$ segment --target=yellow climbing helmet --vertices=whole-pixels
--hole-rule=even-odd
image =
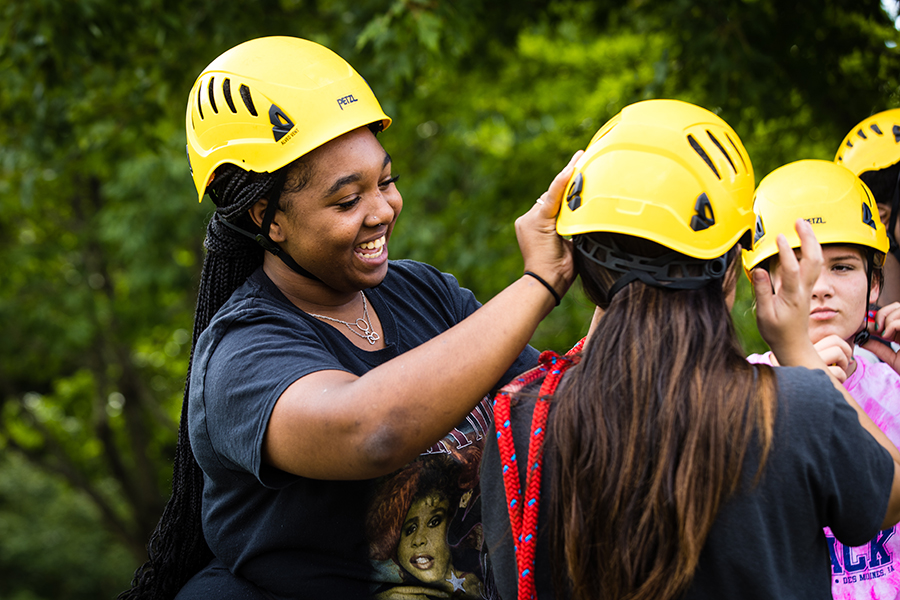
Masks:
[[[851,244],[870,248],[881,254],[874,261],[880,263],[889,246],[886,230],[879,217],[875,201],[868,187],[846,167],[824,160],[801,160],[780,167],[765,177],[757,188],[754,203],[757,221],[752,250],[743,252],[743,266],[748,274],[763,261],[778,253],[776,238],[779,233],[784,234],[791,247],[800,248],[800,240],[793,226],[798,217],[810,223],[820,244]]]
[[[388,127],[392,119],[385,115],[367,82],[342,58],[327,48],[307,40],[290,37],[264,37],[245,42],[225,52],[206,67],[196,80],[189,96],[186,114],[187,153],[195,186],[201,201],[216,168],[225,163],[231,163],[250,171],[273,172],[327,142],[357,128],[374,124],[378,130]]]
[[[557,230],[562,236],[594,232],[613,232],[651,240],[687,256],[707,261],[722,256],[753,229],[752,195],[755,182],[750,159],[737,134],[724,120],[704,108],[678,100],[647,100],[627,106],[598,131],[577,163],[557,223]]]
[[[900,109],[892,109],[875,114],[856,125],[845,137],[837,151],[833,161],[848,168],[856,175],[869,171],[877,171],[900,162]]]

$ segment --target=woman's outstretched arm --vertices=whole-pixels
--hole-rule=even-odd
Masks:
[[[455,327],[359,377],[340,371],[321,371],[302,377],[287,388],[274,407],[264,439],[264,458],[270,464],[294,474],[321,479],[365,479],[390,473],[414,458],[463,420],[522,352],[539,323],[555,306],[555,298],[538,279],[524,275]],[[526,270],[538,274],[562,296],[573,282],[574,274],[570,243],[556,234],[556,214],[579,152],[557,176],[536,204],[515,223]]]

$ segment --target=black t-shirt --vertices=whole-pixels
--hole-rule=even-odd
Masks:
[[[371,352],[357,348],[341,332],[291,305],[261,270],[256,271],[217,314],[197,342],[192,370],[189,403],[189,429],[193,451],[204,472],[203,527],[208,544],[221,563],[274,598],[322,598],[391,597],[391,589],[412,586],[454,591],[457,597],[477,596],[482,588],[480,494],[477,476],[485,434],[492,418],[485,399],[464,422],[408,466],[385,478],[359,481],[325,481],[298,477],[262,463],[262,440],[275,402],[290,384],[309,373],[335,369],[361,375],[444,332],[480,306],[472,293],[459,287],[455,279],[424,264],[411,261],[392,261],[384,282],[364,292],[383,325],[385,348]],[[536,364],[537,352],[528,347],[499,383]]]
[[[859,423],[856,413],[835,389],[824,373],[800,368],[778,368],[779,394],[774,440],[759,485],[753,486],[759,458],[758,448],[752,444],[743,463],[741,490],[723,504],[702,550],[694,579],[684,599],[831,599],[831,565],[824,527],[829,525],[841,541],[853,546],[868,542],[878,532],[886,512],[895,468],[890,456]],[[516,598],[516,568],[496,436],[490,435],[482,465],[482,485],[485,540],[500,595],[506,599]],[[535,571],[537,598],[553,598],[553,590],[547,524],[547,501],[540,502]],[[517,456],[527,456],[534,399],[524,394],[510,412]],[[549,435],[546,442],[540,497],[549,498],[552,465],[548,457],[556,450]],[[526,461],[517,461],[524,490]]]

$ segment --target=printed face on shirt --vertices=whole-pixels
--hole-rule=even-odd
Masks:
[[[301,265],[334,289],[345,292],[369,288],[379,284],[388,272],[388,242],[402,206],[402,198],[391,176],[391,159],[368,128],[360,128],[343,135],[310,152],[304,159],[301,167],[289,175],[281,201],[282,211],[277,211],[275,221],[279,226],[283,242],[272,233],[272,237]],[[310,180],[297,191],[290,190],[297,185],[297,175],[302,169]]]
[[[446,537],[449,520],[449,501],[441,495],[435,494],[418,499],[412,503],[402,526],[399,544],[397,550],[398,561],[401,567],[418,580],[431,583],[447,579],[451,566],[451,556]]]
[[[854,246],[827,244],[822,247],[824,261],[821,273],[812,290],[809,323],[809,332],[811,340],[815,343],[832,334],[849,341],[862,329],[867,309],[866,293],[867,289],[866,258],[862,250]],[[879,291],[877,281],[873,281],[870,297],[872,304],[877,300]],[[773,282],[779,283],[777,260],[772,270]]]

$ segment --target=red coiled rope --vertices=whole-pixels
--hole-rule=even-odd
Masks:
[[[518,600],[534,600],[536,596],[534,569],[542,464],[542,452],[550,401],[565,371],[579,360],[574,355],[580,353],[586,340],[582,340],[563,357],[552,351],[544,351],[539,358],[539,366],[527,372],[503,388],[496,396],[494,402],[494,416],[509,514],[513,537],[518,577],[517,584]],[[521,490],[510,418],[510,398],[523,388],[542,377],[544,378],[534,410],[530,434],[524,502]]]

